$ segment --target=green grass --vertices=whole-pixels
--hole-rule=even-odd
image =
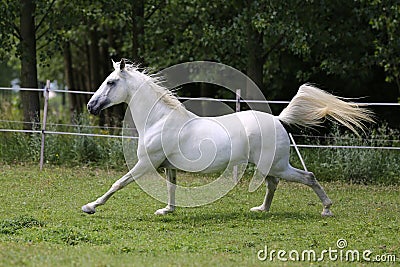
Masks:
[[[336,249],[336,241],[341,238],[347,239],[349,249],[372,250],[374,255],[394,254],[400,259],[400,186],[381,186],[347,185],[339,182],[322,184],[334,203],[332,211],[337,215],[331,218],[320,218],[321,205],[315,194],[308,188],[302,185],[282,182],[279,186],[270,213],[250,213],[249,209],[263,201],[264,187],[253,193],[247,192],[248,182],[244,181],[226,196],[213,204],[197,208],[179,208],[174,214],[163,217],[153,215],[155,210],[165,206],[144,193],[135,183],[118,192],[105,206],[98,207],[96,214],[90,216],[82,213],[79,207],[104,193],[114,181],[125,173],[120,171],[80,167],[70,168],[59,166],[47,166],[43,172],[39,171],[36,165],[10,165],[4,164],[0,166],[2,188],[0,196],[0,266],[265,266],[271,264],[268,260],[263,262],[257,260],[257,252],[267,246],[271,250],[299,250],[313,249],[319,252],[330,247]],[[272,263],[279,266],[309,266],[310,262],[281,262],[276,259]],[[343,262],[313,262],[314,266],[343,266]],[[177,179],[199,179],[180,172]],[[348,266],[367,265],[364,261],[356,263],[352,262]]]

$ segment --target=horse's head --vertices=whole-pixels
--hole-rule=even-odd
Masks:
[[[123,59],[118,63],[113,62],[115,70],[108,76],[95,93],[91,98],[87,105],[88,110],[90,114],[99,115],[100,111],[108,107],[127,101],[128,96],[128,92],[127,75],[129,75],[125,69],[125,60]]]

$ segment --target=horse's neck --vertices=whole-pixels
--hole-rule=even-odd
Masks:
[[[157,90],[151,87],[156,87],[157,85],[152,82],[145,82],[141,88],[134,93],[131,97],[130,103],[128,103],[128,108],[129,108],[134,122],[139,134],[150,127],[159,122],[168,118],[168,116],[173,116],[177,119],[183,120],[187,120],[191,115],[187,110],[182,107],[178,106],[171,106],[166,103],[163,98],[162,91]]]

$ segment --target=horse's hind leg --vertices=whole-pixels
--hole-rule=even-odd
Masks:
[[[257,211],[261,212],[263,211],[268,212],[270,208],[274,195],[276,188],[279,182],[279,179],[271,176],[268,176],[266,179],[266,194],[263,202],[260,206],[254,207],[249,210],[253,211]]]
[[[279,177],[288,181],[298,182],[309,186],[313,189],[320,199],[323,205],[323,210],[321,214],[323,216],[334,216],[330,209],[332,202],[327,195],[322,187],[318,182],[312,172],[308,172],[294,168],[289,165],[287,169],[279,174]]]
[[[161,209],[159,209],[154,213],[157,215],[165,215],[174,211],[175,209],[175,200],[176,180],[176,170],[174,169],[167,169],[165,170],[167,178],[168,199],[168,203],[166,207]]]

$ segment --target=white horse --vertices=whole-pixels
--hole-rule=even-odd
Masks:
[[[157,210],[156,214],[162,215],[175,211],[176,168],[188,171],[214,172],[245,162],[256,163],[257,170],[266,178],[267,191],[263,202],[260,206],[253,207],[250,211],[269,211],[276,187],[280,178],[289,181],[297,182],[310,186],[321,200],[323,207],[322,216],[332,216],[330,209],[332,202],[316,179],[313,173],[294,168],[289,164],[290,143],[287,132],[282,124],[310,127],[319,124],[324,117],[333,118],[354,131],[364,128],[363,121],[372,122],[371,112],[356,105],[342,100],[313,86],[306,84],[300,87],[297,94],[279,116],[256,111],[245,111],[218,117],[199,117],[185,109],[178,99],[159,83],[158,80],[140,71],[132,65],[122,61],[114,64],[115,70],[108,76],[87,104],[89,113],[96,115],[103,109],[122,102],[128,103],[139,137],[137,154],[138,162],[128,173],[114,183],[107,192],[96,200],[83,206],[81,211],[93,215],[97,206],[102,205],[117,191],[154,169],[160,167],[167,167],[168,205],[164,208]],[[201,153],[209,150],[215,151],[216,155],[212,160],[197,160]],[[264,164],[262,154],[272,158],[272,165]],[[243,127],[229,125],[232,120],[238,121]],[[271,142],[261,142],[271,138],[275,140],[275,146],[271,147]],[[273,122],[260,127],[263,121]],[[212,145],[208,144],[203,140],[213,140]],[[206,148],[199,152],[201,144]]]

